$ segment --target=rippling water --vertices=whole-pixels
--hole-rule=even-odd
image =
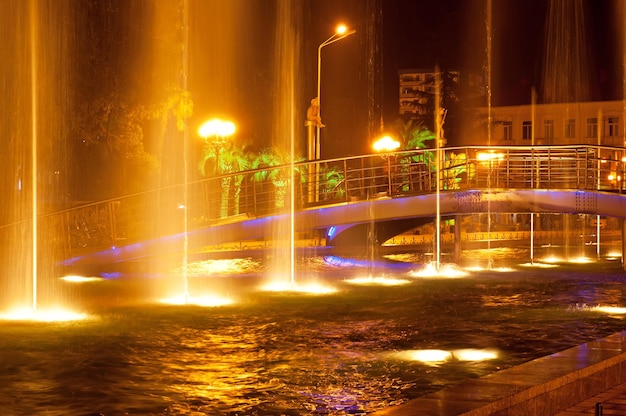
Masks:
[[[364,414],[398,404],[468,378],[474,378],[622,330],[625,324],[621,315],[609,315],[593,310],[594,305],[626,306],[624,284],[626,277],[617,262],[541,270],[518,268],[511,273],[475,272],[464,278],[410,278],[410,283],[399,286],[354,286],[343,280],[356,274],[354,269],[339,271],[326,268],[317,278],[339,290],[331,295],[262,292],[255,290],[261,282],[258,276],[228,277],[193,277],[195,286],[218,287],[237,301],[232,305],[213,308],[163,305],[147,302],[157,278],[123,275],[117,278],[84,284],[75,291],[80,304],[92,315],[88,320],[65,323],[0,322],[0,407],[6,415],[121,415],[125,414],[182,415],[245,415]],[[431,364],[401,359],[400,351],[430,349],[451,351],[469,348],[498,351],[498,358],[484,361],[462,361],[457,359]],[[394,271],[393,277],[406,277],[405,271]]]

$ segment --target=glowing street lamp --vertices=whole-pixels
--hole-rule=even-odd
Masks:
[[[211,144],[215,147],[216,159],[216,170],[219,174],[219,163],[220,149],[226,142],[228,137],[234,134],[236,130],[236,126],[233,122],[216,118],[214,118],[203,123],[197,130],[199,136],[203,138],[208,145],[209,143],[209,138],[212,137]]]
[[[198,134],[206,140],[210,137],[214,135],[216,141],[225,142],[226,137],[231,136],[236,130],[235,124],[230,121],[226,121],[215,118],[207,121],[201,125],[198,129]]]
[[[357,30],[349,30],[346,25],[342,24],[337,26],[335,33],[319,45],[317,57],[317,93],[318,115],[321,119],[321,52],[323,47],[343,39],[355,33]],[[309,143],[309,160],[314,159],[319,160],[321,157],[321,152],[320,127],[318,124],[316,131],[316,136],[314,144]]]
[[[400,142],[387,135],[377,140],[373,145],[373,149],[377,152],[382,152],[386,153],[381,157],[385,158],[387,171],[388,179],[387,177],[388,183],[387,188],[388,195],[391,196],[392,190],[392,178],[391,159],[388,154],[397,150],[400,146]]]
[[[400,147],[400,143],[394,139],[387,135],[381,138],[374,142],[373,147],[376,152],[392,152],[396,150]]]

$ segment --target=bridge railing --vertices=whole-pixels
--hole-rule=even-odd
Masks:
[[[418,194],[469,189],[573,189],[624,192],[625,149],[599,146],[581,146],[487,147],[473,146],[439,149],[424,149],[273,166],[233,173],[107,201],[86,205],[59,213],[56,222],[61,222],[68,235],[66,247],[69,255],[117,244],[123,244],[200,228],[223,222],[287,212],[293,204],[297,210],[316,206],[361,201],[385,197],[398,197]]]

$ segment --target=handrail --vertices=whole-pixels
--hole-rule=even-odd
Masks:
[[[181,232],[185,211],[189,229],[199,229],[219,222],[288,212],[291,171],[293,170],[296,209],[332,204],[433,193],[438,189],[443,192],[473,189],[575,189],[623,193],[626,162],[626,148],[586,145],[562,145],[557,146],[472,146],[443,148],[443,160],[439,176],[433,149],[418,149],[270,166],[226,174],[89,204],[46,215],[42,226],[54,227],[67,236],[64,246],[68,257],[87,250],[93,250]],[[180,209],[183,186],[187,187],[187,210]],[[317,198],[306,198],[313,191],[317,193]],[[309,174],[317,164],[317,175]]]

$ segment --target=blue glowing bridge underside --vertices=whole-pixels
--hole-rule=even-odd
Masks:
[[[626,195],[597,191],[536,189],[532,190],[494,189],[487,191],[479,190],[449,191],[441,193],[438,198],[436,193],[395,198],[384,197],[372,200],[351,202],[305,209],[295,213],[295,232],[322,229],[331,231],[329,243],[342,232],[354,226],[364,223],[422,218],[433,218],[437,213],[437,201],[439,200],[439,213],[443,216],[483,213],[579,213],[621,218],[626,218]],[[269,237],[274,233],[276,221],[287,221],[290,217],[285,214],[258,218],[246,218],[239,221],[213,225],[209,227],[187,233],[189,248]],[[133,260],[161,253],[181,251],[184,234],[170,236],[85,255],[66,260],[64,265],[87,264],[103,264]]]

